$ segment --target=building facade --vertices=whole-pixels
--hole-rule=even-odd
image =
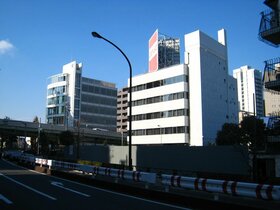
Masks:
[[[264,98],[265,116],[280,116],[280,92],[268,89],[264,89],[263,95],[264,93]]]
[[[192,33],[185,35],[185,64],[175,65],[141,75],[136,76],[132,78],[133,89],[132,94],[132,144],[187,144],[195,146],[205,145],[215,142],[217,131],[221,129],[223,124],[227,122],[238,123],[236,80],[228,75],[228,68],[226,38],[225,31],[222,30],[218,32],[219,38],[218,42],[200,31],[196,31]]]
[[[132,82],[133,86],[132,91],[132,144],[189,144],[189,121],[188,117],[189,113],[188,106],[188,72],[187,65],[182,64],[162,69],[158,71],[133,77]]]
[[[250,115],[254,115],[258,117],[262,117],[264,115],[263,112],[264,108],[263,101],[263,93],[262,76],[262,72],[258,70],[254,69],[249,66],[243,66],[239,68],[234,70],[233,71],[233,75],[237,80],[238,88],[238,92],[239,114],[239,121],[241,122],[244,116]]]
[[[128,103],[128,87],[124,87],[118,91],[117,100],[117,132],[120,132],[124,134],[127,134],[127,127],[128,115],[127,111]]]
[[[98,128],[116,131],[116,115],[117,91],[115,84],[98,80],[82,77],[82,64],[75,61],[63,66],[62,73],[52,76],[48,78],[47,93],[47,106],[46,121],[48,124],[61,125],[68,127],[73,127],[78,126],[90,128]]]
[[[227,48],[226,31],[222,29],[218,31],[218,40],[213,39],[199,30],[185,35],[185,62],[188,66],[189,70],[189,85],[190,133],[191,145],[197,145],[197,146],[215,143],[217,131],[221,129],[224,123],[238,123],[236,92],[236,82],[228,73],[228,63]]]

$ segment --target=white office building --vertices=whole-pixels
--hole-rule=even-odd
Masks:
[[[52,76],[48,78],[47,95],[47,102],[46,119],[47,123],[57,125],[63,125],[67,127],[73,127],[77,126],[91,128],[97,128],[115,131],[116,130],[117,102],[117,91],[115,84],[107,82],[84,77],[82,77],[82,64],[74,61],[63,66],[62,73]]]
[[[264,109],[263,104],[263,93],[262,76],[262,72],[258,70],[254,69],[249,66],[243,66],[239,68],[234,70],[233,71],[233,75],[237,80],[238,88],[238,92],[239,114],[239,121],[242,121],[243,117],[249,115],[254,115],[262,118]]]
[[[237,123],[238,119],[236,85],[236,80],[228,75],[228,65],[227,56],[226,37],[224,29],[219,31],[218,42],[200,31],[196,31],[192,33],[185,35],[185,64],[176,65],[133,77],[132,82],[133,87],[132,98],[132,144],[186,144],[198,146],[215,142],[217,131],[221,129],[223,124],[227,122]]]

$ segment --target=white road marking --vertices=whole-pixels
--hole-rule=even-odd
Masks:
[[[184,207],[174,205],[152,200],[146,199],[139,197],[134,196],[122,193],[117,192],[96,187],[73,181],[58,177],[53,177],[53,178],[68,182],[72,183],[86,187],[100,191],[117,195],[134,199],[142,201],[159,205],[165,206],[176,209],[187,210],[192,210],[192,209]]]
[[[59,182],[51,181],[51,185],[64,189],[77,194],[87,197],[92,197],[90,195],[82,193],[78,191],[68,188],[63,186],[63,183]]]
[[[13,204],[14,203],[1,194],[0,195],[0,200],[3,200],[5,203],[11,205],[9,204]]]
[[[183,207],[170,204],[160,202],[151,200],[138,197],[129,195],[122,193],[112,191],[96,187],[89,185],[84,184],[77,182],[65,179],[58,177],[53,176],[38,172],[34,170],[27,169],[23,167],[17,165],[5,160],[5,162],[6,162],[17,167],[19,167],[27,170],[31,172],[37,173],[42,175],[51,177],[55,179],[64,181],[76,184],[82,186],[86,187],[100,191],[117,195],[134,199],[142,201],[159,205],[165,206],[176,209],[187,210],[192,210],[189,208]]]
[[[30,190],[36,193],[48,198],[52,200],[57,200],[57,199],[51,196],[37,190],[18,181],[16,181],[16,180],[5,175],[1,173],[0,172],[0,176],[2,176],[7,179],[17,184]]]

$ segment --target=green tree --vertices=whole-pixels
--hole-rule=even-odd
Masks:
[[[40,133],[40,137],[41,153],[43,155],[47,155],[49,151],[49,139],[47,135],[44,131],[41,131]]]
[[[74,144],[74,140],[75,141],[73,133],[70,131],[64,131],[60,133],[59,138],[60,144],[63,145],[68,146]]]
[[[39,119],[38,116],[35,116],[33,120],[33,123],[39,123]]]
[[[244,143],[243,141],[240,127],[236,124],[230,123],[226,123],[222,126],[222,130],[218,131],[216,139],[216,144],[219,145],[243,145]]]
[[[247,116],[249,117],[245,117],[241,123],[242,135],[243,141],[248,145],[250,149],[255,150],[261,149],[264,147],[265,141],[265,125],[263,121],[264,120],[259,119],[254,116]]]

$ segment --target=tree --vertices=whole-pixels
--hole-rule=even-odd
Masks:
[[[254,150],[261,149],[264,147],[265,141],[265,125],[263,121],[264,120],[259,119],[254,116],[247,116],[249,117],[245,117],[241,123],[242,135],[242,137],[244,141],[248,145],[250,149]]]
[[[33,120],[33,123],[39,123],[39,119],[38,116],[35,116]]]
[[[241,133],[241,130],[237,124],[229,123],[225,123],[222,128],[222,130],[218,131],[216,139],[216,144],[219,145],[242,145],[244,144]]]
[[[63,145],[68,146],[74,144],[74,136],[71,131],[64,131],[60,133],[59,138],[60,144]]]
[[[264,145],[265,131],[265,125],[263,122],[263,120],[259,119],[254,116],[249,116],[244,118],[240,125],[240,126],[236,124],[225,123],[222,128],[222,130],[218,131],[216,139],[216,144],[219,145],[235,145],[233,144],[248,146],[251,150],[255,150],[262,149]]]
[[[49,150],[49,140],[47,134],[43,131],[41,131],[40,134],[40,140],[41,150],[41,154],[46,155],[48,154]]]

